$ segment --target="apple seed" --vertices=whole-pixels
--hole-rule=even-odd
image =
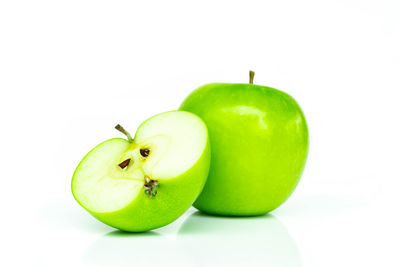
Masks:
[[[119,164],[117,165],[122,169],[123,169],[129,165],[131,159],[130,158],[125,160]]]
[[[149,156],[150,152],[150,150],[148,149],[140,149],[140,152],[141,156],[145,157]]]

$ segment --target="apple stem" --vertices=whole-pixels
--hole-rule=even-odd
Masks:
[[[249,83],[252,84],[253,84],[253,83],[255,72],[251,70],[249,72]]]
[[[129,132],[126,131],[121,125],[117,124],[115,127],[115,129],[116,129],[121,132],[127,136],[129,142],[133,142],[133,139],[129,133]]]

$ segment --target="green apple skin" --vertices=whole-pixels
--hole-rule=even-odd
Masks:
[[[181,105],[179,109],[195,113],[204,120],[208,127],[211,146],[211,162],[209,174],[205,187],[193,206],[206,213],[231,216],[249,216],[265,214],[277,208],[288,198],[297,186],[303,171],[308,153],[309,141],[308,128],[303,112],[295,100],[286,93],[273,88],[251,84],[237,84],[215,83],[202,86],[190,94]]]

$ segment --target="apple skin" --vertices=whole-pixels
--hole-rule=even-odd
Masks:
[[[192,167],[182,174],[174,178],[160,181],[157,196],[153,198],[149,198],[145,193],[141,193],[128,205],[122,209],[112,212],[99,213],[86,208],[80,203],[78,198],[74,195],[77,202],[93,216],[105,224],[123,231],[132,232],[142,232],[158,228],[166,225],[174,221],[182,215],[193,203],[203,188],[206,181],[209,169],[210,159],[210,144],[208,138],[207,143],[198,161]],[[129,143],[126,139],[118,138],[113,138],[102,143],[91,150],[85,157],[89,155],[93,150],[107,142],[125,142],[128,148]],[[73,176],[71,186],[73,187],[74,179],[75,174],[84,160],[84,158],[78,166]],[[72,194],[74,191],[72,187]]]
[[[205,187],[193,206],[206,213],[231,216],[249,216],[265,214],[277,208],[289,197],[296,187],[303,171],[308,153],[309,141],[308,128],[303,112],[295,100],[286,93],[273,88],[251,84],[237,84],[215,83],[202,86],[191,93],[180,106],[180,110],[189,111],[201,117],[208,127],[211,146],[211,162],[209,174]]]

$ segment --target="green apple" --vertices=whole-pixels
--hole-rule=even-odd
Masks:
[[[309,140],[307,124],[303,112],[295,100],[289,95],[281,91],[269,87],[252,84],[254,72],[250,72],[250,84],[237,84],[217,83],[205,85],[192,92],[183,102],[179,109],[192,112],[201,117],[207,125],[209,132],[211,147],[211,162],[209,176],[204,189],[194,204],[196,208],[204,212],[213,214],[239,216],[247,216],[265,214],[280,206],[291,194],[298,183],[305,165],[308,152]]]
[[[98,145],[85,156],[78,166],[74,173],[71,186],[73,195],[79,204],[95,217],[106,224],[124,231],[139,232],[158,228],[173,222],[189,208],[198,196],[203,188],[206,181],[210,162],[210,150],[207,127],[199,117],[188,112],[180,111],[170,111],[152,117],[141,124],[138,129],[133,139],[119,124],[116,128],[127,135],[128,139],[116,138],[108,140]]]

